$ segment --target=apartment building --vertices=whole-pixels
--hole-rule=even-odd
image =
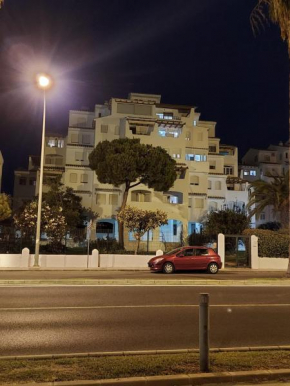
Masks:
[[[150,249],[164,248],[164,243],[177,241],[191,233],[202,231],[203,222],[208,212],[228,208],[241,212],[245,210],[248,198],[248,182],[238,177],[238,149],[234,146],[222,144],[216,134],[216,122],[200,121],[200,115],[193,106],[162,104],[160,95],[130,93],[127,99],[113,98],[102,105],[95,105],[94,111],[69,111],[69,124],[67,137],[61,139],[63,144],[61,158],[50,156],[55,162],[50,164],[52,173],[61,173],[64,185],[72,187],[76,194],[81,196],[83,205],[99,213],[96,230],[97,237],[118,237],[118,231],[116,217],[122,201],[123,187],[100,183],[95,174],[89,167],[88,155],[100,141],[122,138],[139,138],[141,143],[164,147],[177,162],[178,178],[169,192],[156,192],[144,185],[139,185],[130,191],[127,204],[132,206],[150,210],[163,209],[168,215],[168,224],[144,237],[144,243],[150,241]],[[130,248],[130,244],[134,239],[129,233],[125,239],[125,245]],[[57,150],[55,145],[45,149],[46,160],[48,160],[48,151]],[[45,162],[45,176],[49,171],[49,164]],[[55,137],[55,141],[59,141],[59,137]]]
[[[246,181],[251,182],[260,179],[271,183],[271,175],[282,176],[289,170],[289,141],[285,143],[281,142],[277,145],[271,145],[266,149],[260,149],[250,148],[242,159],[242,164],[240,167],[240,177]],[[253,220],[255,227],[268,222],[279,221],[271,206],[267,206],[260,216],[256,216]]]
[[[18,210],[22,205],[31,200],[38,194],[39,188],[39,178],[40,156],[34,156],[30,155],[29,158],[28,169],[21,168],[14,171],[13,207],[13,210]],[[48,133],[45,139],[44,164],[44,180],[43,191],[46,192],[48,188],[46,183],[49,178],[54,178],[59,175],[62,179],[65,169],[65,158],[66,150],[65,143],[66,139],[62,134]]]

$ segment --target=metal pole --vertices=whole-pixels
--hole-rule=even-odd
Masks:
[[[89,249],[90,243],[90,239],[88,236],[87,249],[87,269],[89,266]]]
[[[41,156],[40,171],[39,185],[38,206],[37,220],[36,239],[35,250],[34,263],[33,267],[39,267],[39,254],[40,240],[41,218],[42,200],[43,178],[44,155],[45,135],[45,126],[46,108],[46,104],[45,91],[44,89],[43,100],[43,115],[42,136]]]
[[[200,364],[200,372],[209,372],[209,294],[205,293],[200,293],[199,312],[199,342]]]

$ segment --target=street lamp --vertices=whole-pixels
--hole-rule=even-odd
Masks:
[[[51,78],[44,74],[39,74],[37,77],[37,87],[43,90],[43,114],[42,137],[41,153],[40,172],[39,184],[38,207],[37,219],[36,238],[35,248],[34,267],[39,267],[39,257],[40,237],[41,219],[42,199],[43,177],[44,154],[45,134],[45,127],[46,105],[46,97],[45,92],[51,85]]]

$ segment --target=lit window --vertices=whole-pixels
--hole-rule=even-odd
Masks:
[[[256,176],[256,171],[255,170],[251,170],[250,173],[251,176]]]
[[[173,119],[173,113],[163,113],[163,119]]]
[[[195,119],[193,122],[193,126],[197,126],[197,121]]]
[[[249,171],[243,171],[243,175],[245,176],[249,175]]]

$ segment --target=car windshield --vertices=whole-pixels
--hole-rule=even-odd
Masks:
[[[165,253],[165,255],[171,255],[176,254],[182,250],[183,248],[184,247],[181,247],[177,248],[168,252]]]

